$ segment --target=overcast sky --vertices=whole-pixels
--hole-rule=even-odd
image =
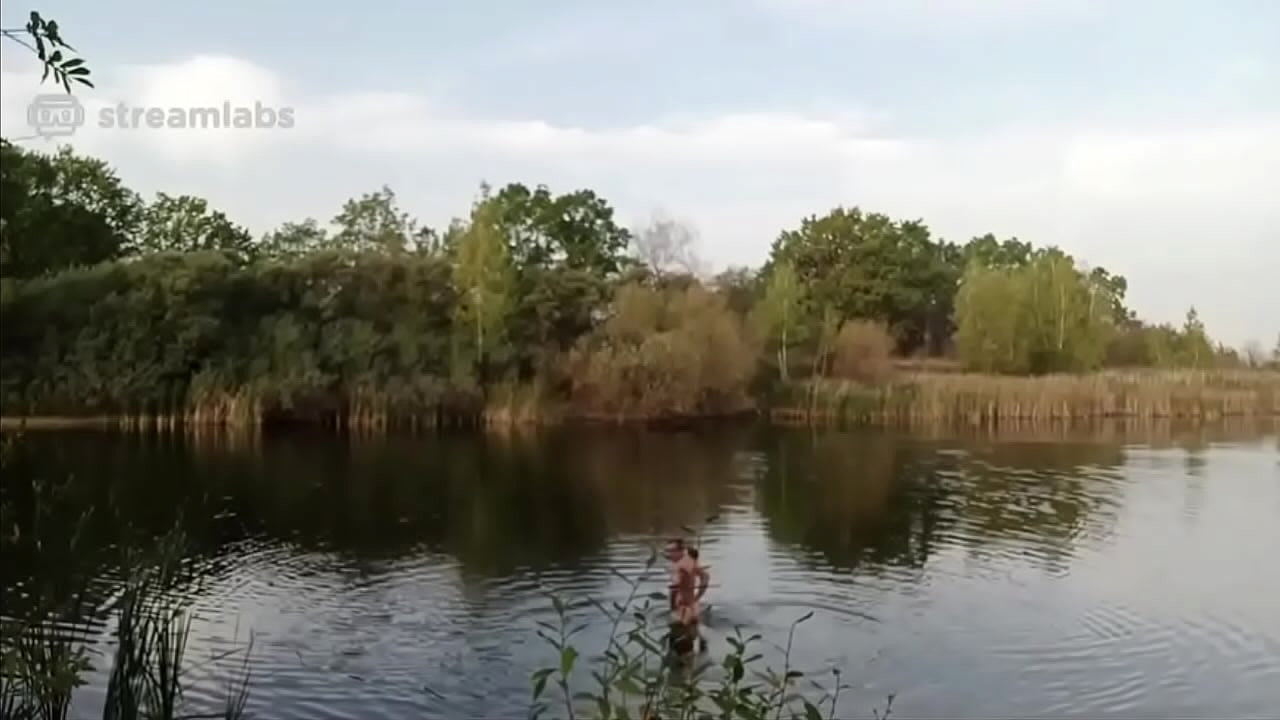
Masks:
[[[1263,0],[648,0],[460,2],[220,2],[43,0],[37,4],[89,62],[98,88],[80,93],[89,121],[68,140],[79,150],[109,159],[129,185],[149,196],[154,190],[202,195],[258,234],[286,220],[332,217],[343,200],[389,183],[407,209],[434,226],[465,213],[481,181],[545,183],[558,192],[589,186],[609,199],[629,226],[660,211],[683,220],[699,233],[701,254],[715,266],[760,263],[780,230],[841,203],[928,223],[935,233],[956,242],[986,232],[1062,247],[1079,258],[1127,276],[1133,307],[1152,320],[1178,322],[1193,303],[1215,336],[1237,345],[1254,338],[1271,348],[1280,329],[1280,4]],[[219,106],[224,102],[295,109],[292,129],[184,130],[97,128],[98,108]],[[31,136],[26,107],[39,88],[39,71],[20,47],[4,42],[1,123],[5,137]],[[9,3],[2,24],[20,27],[26,18]],[[25,147],[53,147],[35,138]]]

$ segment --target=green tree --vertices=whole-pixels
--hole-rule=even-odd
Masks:
[[[803,341],[805,324],[804,290],[790,261],[784,259],[773,266],[767,279],[765,293],[756,309],[756,318],[762,338],[776,346],[777,366],[780,380],[786,382],[789,378],[789,368],[788,349],[793,343]]]
[[[318,223],[314,218],[308,218],[301,222],[286,222],[277,229],[266,234],[260,244],[261,253],[265,256],[275,258],[296,258],[311,252],[323,249],[329,245],[328,233]]]
[[[340,212],[333,220],[338,229],[332,237],[332,245],[345,250],[367,251],[371,250],[393,254],[403,253],[420,245],[430,245],[433,234],[431,230],[419,227],[417,221],[399,207],[395,193],[385,185],[378,190],[347,201]]]
[[[1105,358],[1115,330],[1114,309],[1116,300],[1108,277],[1078,270],[1072,258],[1054,247],[1035,251],[1027,264],[972,262],[961,283],[956,304],[956,344],[961,360],[970,368],[986,372],[1033,373],[1080,371],[1098,368]]]
[[[972,239],[963,246],[961,262],[966,266],[975,262],[983,266],[993,268],[1016,268],[1026,266],[1032,260],[1033,248],[1031,244],[1012,238],[1001,241],[989,233]]]
[[[499,212],[501,208],[488,197],[482,197],[473,210],[469,227],[459,240],[454,267],[454,281],[459,293],[458,314],[461,328],[468,328],[473,333],[474,347],[481,380],[485,380],[485,359],[499,340],[512,304],[512,271],[509,253],[503,237]]]
[[[189,195],[173,196],[159,191],[154,201],[144,209],[139,246],[147,252],[191,252],[212,250],[225,252],[235,261],[248,262],[255,256],[257,249],[249,232],[233,222],[222,211],[212,210],[205,199]]]
[[[501,356],[506,368],[525,380],[546,370],[557,354],[570,349],[580,337],[593,329],[611,293],[610,284],[629,263],[625,253],[630,243],[630,233],[615,223],[612,208],[601,198],[587,190],[556,196],[545,185],[532,189],[514,182],[493,193],[487,185],[480,187],[487,213],[491,214],[507,250],[511,272],[507,354]],[[444,251],[456,256],[465,236],[455,227],[440,240]]]
[[[1096,368],[1101,364],[1112,333],[1112,299],[1107,288],[1097,283],[1076,268],[1073,259],[1055,247],[1036,252],[1031,264],[1019,271],[1027,273],[1025,306],[1030,318],[1026,330],[1031,336],[1030,371],[1035,372],[1078,371]]]
[[[741,316],[745,317],[751,312],[760,295],[760,278],[754,270],[748,267],[730,267],[713,277],[712,284],[715,290],[723,296],[729,309]]]
[[[1123,325],[1134,319],[1132,311],[1125,305],[1125,297],[1127,290],[1127,279],[1120,275],[1113,275],[1103,267],[1095,267],[1089,272],[1089,280],[1101,295],[1105,302],[1113,323],[1118,327]]]
[[[141,220],[142,204],[137,194],[124,187],[112,169],[103,161],[76,155],[66,147],[51,155],[26,151],[6,141],[0,141],[0,275],[7,277],[28,277],[73,266],[92,264],[119,257],[132,249]]]
[[[994,267],[975,261],[968,268],[960,285],[955,304],[955,343],[959,358],[970,369],[981,372],[1006,373],[1024,373],[1030,369],[1030,337],[1026,330],[1026,315],[1023,309],[1025,276],[1016,268]]]
[[[608,281],[588,271],[564,267],[546,268],[533,267],[513,276],[513,303],[507,331],[511,342],[509,361],[520,378],[525,379],[553,372],[552,364],[558,361],[559,355],[573,347],[576,342],[596,327],[598,317],[607,306],[611,289]]]
[[[616,223],[613,209],[605,200],[588,189],[556,196],[544,185],[531,190],[520,183],[511,183],[492,196],[508,245],[513,264],[521,271],[529,268],[562,266],[592,272],[602,276],[611,276],[627,266],[626,252],[631,243],[631,233]]]
[[[1181,365],[1193,368],[1204,368],[1213,366],[1214,350],[1203,323],[1200,319],[1197,311],[1193,305],[1187,312],[1178,342],[1179,361]]]
[[[932,240],[928,229],[921,221],[893,221],[885,215],[838,207],[824,216],[805,218],[798,229],[783,232],[774,244],[770,263],[789,260],[816,307],[829,307],[842,318],[876,319],[889,325],[904,353],[922,347],[929,338],[930,319],[951,302],[958,273],[948,265],[947,249]]]

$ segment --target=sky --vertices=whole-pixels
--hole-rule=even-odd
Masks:
[[[162,1],[41,0],[38,7],[91,66],[96,88],[77,91],[89,121],[68,138],[34,138],[26,109],[36,94],[53,91],[26,50],[6,40],[0,60],[0,132],[31,149],[52,149],[59,141],[111,162],[128,185],[148,196],[157,191],[200,195],[257,234],[301,218],[331,219],[344,200],[389,185],[404,208],[434,227],[466,214],[482,182],[545,184],[558,193],[589,187],[609,200],[627,226],[642,226],[656,214],[678,219],[697,233],[699,255],[714,268],[762,263],[779,232],[840,204],[926,222],[936,235],[958,243],[986,232],[1062,248],[1086,263],[1127,276],[1130,306],[1150,321],[1179,323],[1193,304],[1213,336],[1236,347],[1255,339],[1270,349],[1280,332],[1280,22],[1280,2],[1259,0],[609,0],[396,1],[364,4],[330,0],[197,3]],[[186,129],[98,127],[100,109],[222,106],[292,108],[292,128]],[[26,14],[9,3],[3,11],[3,27],[21,27]]]

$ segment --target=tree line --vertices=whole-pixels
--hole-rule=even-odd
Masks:
[[[403,208],[393,190],[385,186],[347,201],[328,222],[306,217],[256,237],[199,196],[159,194],[148,200],[125,186],[108,163],[63,149],[36,153],[4,141],[0,149],[0,301],[3,311],[0,383],[5,414],[120,413],[299,418],[363,418],[475,413],[510,388],[567,404],[577,414],[619,417],[723,413],[749,408],[760,393],[798,378],[835,375],[875,382],[889,356],[950,357],[962,368],[993,373],[1083,372],[1108,366],[1201,368],[1278,361],[1280,342],[1269,358],[1256,348],[1243,358],[1213,342],[1192,308],[1183,327],[1144,324],[1125,304],[1126,280],[1102,267],[1088,268],[1059,249],[986,235],[958,244],[935,237],[924,223],[841,206],[780,233],[761,268],[732,268],[712,277],[701,270],[692,230],[662,218],[636,230],[622,226],[609,202],[589,189],[557,193],[544,186],[481,186],[468,212],[441,228],[428,227]]]

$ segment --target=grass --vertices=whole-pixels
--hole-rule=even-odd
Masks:
[[[183,698],[185,671],[190,665],[186,652],[192,617],[175,590],[193,579],[184,565],[188,544],[177,523],[167,534],[143,544],[145,550],[125,549],[118,563],[124,579],[114,600],[98,606],[91,602],[87,582],[59,588],[31,588],[37,601],[23,607],[7,606],[0,620],[0,716],[14,720],[66,720],[75,690],[84,684],[83,675],[94,668],[88,648],[98,617],[112,621],[111,644],[113,648],[101,716],[106,720],[174,720],[197,717],[185,712]],[[50,481],[35,477],[14,477],[12,459],[19,437],[6,437],[0,459],[6,480],[1,508],[6,526],[13,529],[2,536],[4,555],[33,554],[43,562],[56,562],[95,550],[84,546],[80,538],[93,510],[81,513],[70,532],[61,529],[56,517],[70,480]],[[244,649],[246,666],[228,685],[227,705],[221,714],[198,716],[231,720],[242,716],[248,691],[248,648]]]
[[[1280,416],[1280,370],[1133,370],[1032,377],[987,375],[947,371],[898,371],[888,380],[877,384],[832,379],[792,382],[769,407],[770,418],[780,424],[829,424],[1000,426],[1067,420],[1127,419],[1141,421],[1164,419],[1216,420],[1245,417]],[[415,415],[391,413],[378,397],[353,406],[331,423],[341,429],[366,432],[449,427],[477,427],[495,429],[549,425],[578,420],[617,423],[688,419],[639,413],[601,414],[578,412],[537,384],[500,384],[490,390],[486,404],[472,416],[444,410]],[[181,415],[101,417],[4,417],[2,429],[51,429],[88,426],[146,430],[212,427],[261,427],[267,419],[256,414],[261,405],[227,398]]]
[[[175,720],[197,717],[186,712],[183,701],[185,671],[190,664],[186,652],[192,617],[170,591],[183,578],[180,568],[183,549],[181,536],[173,533],[160,539],[155,549],[138,555],[126,565],[126,578],[115,605],[107,610],[113,618],[112,653],[101,716],[106,720]],[[19,621],[6,619],[3,640],[3,670],[0,674],[0,713],[14,720],[66,720],[74,691],[83,685],[83,674],[93,668],[84,639],[91,634],[89,619],[95,610],[84,605],[80,595],[53,611],[32,612]],[[226,706],[222,714],[198,716],[233,720],[243,715],[249,687],[248,651],[245,647],[245,667],[228,685]]]
[[[1111,418],[1146,420],[1170,419],[1215,420],[1236,417],[1280,416],[1280,372],[1259,370],[1106,371],[1091,374],[1014,377],[960,373],[908,373],[880,385],[824,380],[793,384],[770,412],[778,423],[835,423],[892,425],[945,424],[986,426]]]

